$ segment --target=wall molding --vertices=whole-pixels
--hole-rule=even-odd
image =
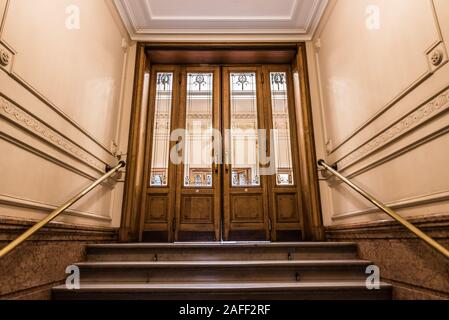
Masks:
[[[444,65],[448,63],[447,51],[442,34],[437,14],[433,0],[429,0],[429,7],[432,12],[432,16],[437,32],[437,40],[428,48],[424,52],[424,56],[428,64],[428,69],[410,84],[410,85],[397,95],[366,121],[345,138],[338,142],[333,141],[328,132],[327,125],[324,98],[323,86],[320,85],[319,92],[321,104],[322,122],[324,137],[324,142],[327,147],[328,156],[332,155],[339,149],[381,116],[400,102],[405,97],[425,81],[432,76],[433,73]],[[437,46],[444,48],[445,57],[444,61],[436,68],[432,66],[429,60],[430,55]],[[319,82],[322,84],[319,52],[320,50],[320,35],[318,35],[315,42],[316,43],[315,60]],[[322,24],[326,25],[330,16],[329,14],[326,21],[321,21]],[[320,28],[320,32],[324,32],[324,28]],[[335,6],[330,9],[334,10]],[[354,151],[353,149],[350,153]]]
[[[6,22],[10,4],[10,0],[7,0],[5,10],[2,18],[4,19],[0,21],[0,44],[4,45],[7,49],[11,51],[13,55],[13,60],[10,64],[10,68],[7,72],[10,77],[16,81],[51,109],[68,122],[98,146],[102,149],[109,155],[115,157],[114,153],[110,149],[109,147],[102,142],[86,129],[73,119],[69,116],[35,88],[24,79],[20,75],[15,72],[14,67],[14,59],[17,57],[18,53],[3,37],[4,26]],[[122,74],[122,78],[124,78],[126,74]],[[114,16],[113,18],[115,23],[116,23]]]
[[[449,133],[449,125],[443,126],[443,128],[436,130],[430,134],[423,137],[412,142],[404,147],[397,149],[390,153],[376,160],[372,161],[352,172],[345,174],[347,178],[351,179],[359,175],[375,168],[402,155],[407,153],[421,146],[442,136]],[[332,186],[334,186],[342,183],[340,180],[335,182],[330,182]],[[333,179],[333,177],[327,174],[327,178],[323,180]]]
[[[437,203],[445,201],[449,201],[449,190],[447,191],[439,192],[426,195],[422,195],[414,197],[403,199],[396,201],[385,204],[394,210],[403,209],[413,207],[429,204]],[[346,213],[340,213],[333,216],[332,219],[334,221],[342,220],[356,217],[361,216],[366,216],[366,215],[382,213],[382,211],[376,207],[372,207],[367,209],[358,210]]]
[[[34,154],[63,168],[79,175],[92,181],[99,179],[96,177],[61,160],[47,153],[42,151],[23,141],[17,139],[3,132],[0,132],[0,139],[2,139],[17,146],[18,147],[23,149]],[[108,184],[104,184],[105,186]]]
[[[3,30],[6,18],[6,17],[8,10],[10,2],[10,0],[6,0],[5,7],[3,12],[0,12],[0,40],[1,38],[1,37]]]
[[[14,65],[13,63],[10,75],[12,79],[16,81],[46,105],[60,116],[92,141],[111,156],[114,156],[113,152],[102,142],[95,137],[86,129],[85,129],[79,124],[53,103],[19,75],[14,71]]]
[[[313,10],[307,18],[307,26],[304,28],[278,29],[250,29],[238,30],[230,28],[222,29],[209,29],[205,28],[195,29],[159,29],[155,30],[136,27],[137,23],[134,14],[126,1],[114,0],[114,6],[122,20],[131,40],[136,41],[202,41],[206,42],[227,41],[263,41],[269,36],[271,41],[307,41],[311,40],[318,26],[320,18],[324,12],[328,4],[328,0],[319,1],[315,2]],[[273,19],[265,17],[253,19],[252,17],[242,17],[238,20],[262,20],[269,21]],[[294,7],[289,17],[281,17],[286,21],[292,19],[295,9]],[[155,17],[157,21],[159,19],[165,20],[174,17]],[[220,20],[229,20],[229,17],[216,17]],[[151,10],[147,5],[145,6],[151,14]],[[182,19],[187,17],[180,17]]]
[[[414,109],[392,124],[384,128],[378,133],[358,147],[355,150],[339,160],[335,161],[339,166],[339,170],[344,170],[352,166],[361,160],[390,144],[407,134],[417,129],[424,124],[429,122],[433,119],[449,110],[449,86],[444,89],[425,103]]]
[[[58,132],[38,118],[31,115],[21,107],[7,99],[4,95],[0,93],[0,115],[14,124],[22,128],[43,140],[66,153],[91,167],[100,173],[104,173],[105,167],[107,163],[99,159],[62,134]]]
[[[42,211],[46,213],[50,213],[59,207],[54,205],[23,198],[15,197],[8,195],[0,194],[0,204],[17,207],[25,208],[29,209]],[[88,212],[70,209],[67,209],[63,214],[77,217],[86,218],[92,220],[96,220],[109,223],[113,220],[109,215],[108,217],[95,213]]]

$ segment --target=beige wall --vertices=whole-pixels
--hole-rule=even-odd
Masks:
[[[447,60],[447,47],[449,43],[449,2],[445,0],[339,0],[331,2],[313,42],[308,43],[309,66],[311,73],[312,95],[318,157],[337,164],[342,171],[360,185],[407,217],[440,215],[449,214],[449,136],[447,132],[449,128],[449,67]],[[356,223],[386,219],[386,215],[381,214],[359,196],[333,180],[321,181],[322,202],[326,226]],[[432,65],[430,58],[437,49],[444,54],[444,62],[437,68]],[[379,28],[372,23],[375,12],[370,5],[376,5],[379,10]]]
[[[0,72],[0,217],[24,219],[38,219],[44,217],[51,209],[67,200],[74,194],[102,175],[106,164],[113,165],[117,163],[116,155],[126,153],[135,55],[135,46],[129,42],[109,0],[0,0],[0,18],[1,22],[0,48],[12,58]],[[118,183],[102,186],[77,204],[60,221],[79,224],[119,227],[120,221],[123,181],[123,175]],[[71,29],[66,26],[77,10],[70,10],[74,4],[79,8],[80,28]]]

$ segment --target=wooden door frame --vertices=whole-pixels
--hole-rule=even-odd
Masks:
[[[165,215],[167,221],[157,221],[157,223],[153,223],[153,230],[165,233],[167,230],[167,241],[172,242],[174,239],[173,231],[174,227],[175,205],[175,194],[170,189],[176,187],[176,174],[177,168],[168,158],[168,177],[167,186],[159,187],[150,187],[149,183],[150,171],[152,156],[145,156],[143,175],[143,183],[140,212],[144,212],[148,207],[148,197],[154,197],[162,199],[165,197],[166,205],[167,209]],[[150,73],[149,90],[149,97],[155,97],[157,88],[157,74],[161,72],[173,73],[170,118],[170,133],[178,127],[178,115],[174,110],[180,103],[179,89],[180,85],[180,68],[175,65],[168,65],[162,66],[156,65],[151,67]],[[148,109],[146,123],[146,132],[145,155],[152,155],[154,134],[154,117],[156,109],[156,99],[148,99]],[[139,241],[142,241],[142,236],[145,229],[145,216],[140,214],[139,231]],[[168,156],[170,159],[170,152],[177,143],[170,138]]]
[[[173,49],[177,47],[202,49],[227,48],[254,48],[258,50],[283,47],[296,48],[297,53],[295,58],[291,61],[293,74],[297,73],[299,80],[299,88],[295,88],[295,93],[298,143],[300,153],[299,160],[301,183],[301,193],[304,224],[305,239],[311,241],[324,241],[324,228],[322,220],[315,147],[311,101],[306,46],[304,42],[294,43],[188,43],[181,42],[163,43],[147,43],[143,42],[137,44],[136,63],[130,125],[130,132],[127,157],[127,164],[121,223],[118,239],[122,242],[131,242],[139,240],[139,234],[141,217],[140,206],[144,187],[143,185],[145,154],[145,148],[140,147],[146,144],[147,128],[148,105],[142,105],[143,86],[145,74],[149,69],[152,62],[148,58],[147,53],[152,47]]]
[[[305,229],[304,217],[305,215],[304,210],[301,190],[303,185],[300,167],[299,142],[298,144],[299,134],[297,126],[297,116],[294,95],[293,74],[291,65],[266,65],[262,67],[267,87],[264,93],[266,96],[264,100],[266,105],[264,109],[267,114],[267,128],[275,129],[273,127],[271,80],[270,76],[271,72],[286,72],[288,108],[289,113],[290,137],[290,146],[292,154],[292,164],[294,183],[292,186],[277,186],[277,175],[274,175],[269,178],[270,202],[270,212],[272,228],[271,233],[271,241],[277,241],[277,236],[279,232],[294,232],[299,230],[303,233],[307,232]],[[294,198],[291,208],[296,207],[298,216],[292,216],[289,221],[280,221],[281,219],[278,215],[278,195],[290,196]],[[271,154],[274,150],[270,139],[268,142],[268,154]],[[301,234],[302,238],[305,238],[305,234]]]

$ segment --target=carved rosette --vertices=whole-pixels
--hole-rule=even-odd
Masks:
[[[1,66],[5,67],[9,65],[10,61],[11,58],[9,53],[7,51],[0,49],[0,62]]]

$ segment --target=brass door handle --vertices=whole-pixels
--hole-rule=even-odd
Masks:
[[[218,176],[219,172],[219,158],[216,154],[215,159],[213,165],[213,169]]]

